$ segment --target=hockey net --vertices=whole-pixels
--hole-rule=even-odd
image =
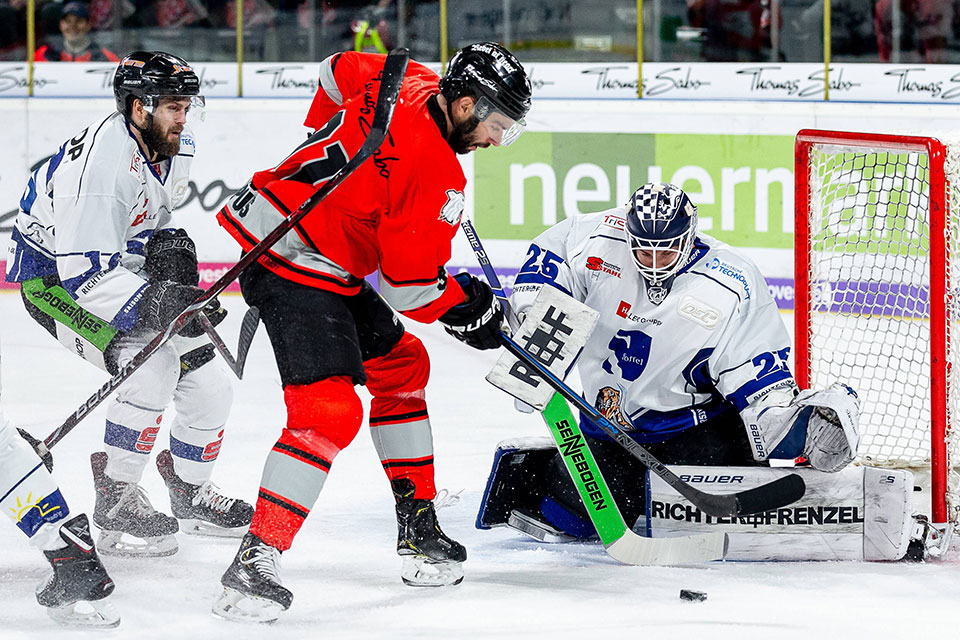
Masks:
[[[798,133],[796,145],[796,378],[801,387],[822,388],[837,380],[848,383],[859,393],[861,409],[859,462],[872,465],[910,468],[929,476],[932,522],[956,522],[960,505],[960,478],[950,460],[960,461],[952,428],[960,409],[960,366],[960,330],[954,330],[960,317],[960,263],[959,217],[953,209],[960,183],[960,139],[805,130]]]

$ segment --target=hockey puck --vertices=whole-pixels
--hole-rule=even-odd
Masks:
[[[698,602],[707,600],[707,593],[705,592],[689,590],[685,589],[680,589],[680,599],[687,601]]]

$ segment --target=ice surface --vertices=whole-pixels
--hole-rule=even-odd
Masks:
[[[0,527],[0,639],[81,637],[260,640],[306,638],[672,638],[910,638],[959,636],[960,566],[956,564],[760,563],[717,563],[696,568],[643,568],[618,565],[595,544],[548,545],[525,541],[508,530],[479,531],[473,523],[497,442],[505,438],[547,434],[538,416],[516,413],[511,400],[482,379],[495,360],[495,353],[478,353],[450,339],[439,327],[406,323],[426,343],[434,367],[427,397],[434,431],[438,487],[463,491],[461,502],[438,512],[444,531],[467,546],[469,554],[462,585],[440,589],[414,589],[401,584],[391,492],[365,428],[337,459],[317,505],[282,563],[283,582],[296,594],[292,608],[273,626],[249,626],[213,619],[209,607],[219,591],[219,578],[236,551],[237,541],[180,536],[179,554],[154,560],[104,559],[118,586],[113,597],[123,619],[120,629],[105,634],[60,629],[36,603],[33,592],[47,565],[12,524]],[[43,438],[98,387],[106,376],[66,351],[27,316],[16,292],[0,292],[0,328],[4,409],[13,421]],[[245,380],[236,384],[236,401],[213,480],[229,495],[254,500],[263,462],[284,421],[282,394],[265,331],[261,328],[252,347]],[[88,455],[101,447],[104,410],[102,406],[54,449],[56,476],[73,511],[92,511],[93,491]],[[143,483],[156,507],[169,510],[166,491],[151,459]],[[244,304],[238,296],[223,296],[231,314],[221,329],[233,346]],[[685,602],[678,598],[680,588],[708,592],[707,602]],[[163,428],[157,445],[166,447],[167,431]]]

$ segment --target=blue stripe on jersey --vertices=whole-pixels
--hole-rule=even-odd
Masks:
[[[197,462],[213,462],[217,459],[215,454],[212,458],[209,454],[204,457],[204,448],[181,441],[170,435],[170,451],[173,456]]]
[[[148,455],[152,449],[153,441],[144,444],[138,449],[137,444],[140,439],[141,432],[107,420],[104,438],[104,443],[107,445],[133,452]]]
[[[739,420],[739,416],[729,403],[718,400],[712,400],[705,404],[665,412],[647,411],[632,420],[634,429],[626,431],[631,438],[642,444],[661,442],[685,430],[716,418],[726,415],[728,420]],[[581,412],[580,417],[581,428],[585,434],[598,439],[613,440],[591,420]]]
[[[141,256],[145,256],[145,245],[147,243],[157,230],[155,229],[148,229],[137,234],[130,240],[128,240],[126,245],[127,253]]]
[[[700,349],[696,354],[682,371],[682,376],[696,391],[710,393],[716,391],[714,383],[710,376],[708,360],[715,350],[713,347]]]
[[[571,292],[550,278],[539,272],[526,273],[518,274],[514,282],[514,286],[518,284],[549,284],[568,295],[572,295]]]
[[[77,299],[77,289],[95,275],[101,272],[105,273],[111,271],[119,265],[121,256],[117,253],[111,254],[104,269],[103,262],[102,253],[95,250],[76,254],[60,254],[60,257],[71,255],[83,255],[90,261],[91,266],[88,270],[77,276],[62,281],[63,288],[69,293],[72,298]]]
[[[782,381],[792,379],[793,377],[790,371],[784,368],[784,369],[774,371],[758,379],[750,380],[739,388],[727,396],[727,399],[735,405],[738,411],[741,411],[749,405],[748,398],[752,397],[764,389],[772,386]]]
[[[29,214],[37,197],[36,180],[39,169],[32,174],[28,181],[23,194],[21,198],[19,207],[22,212]]]
[[[31,507],[24,505],[25,510],[18,515],[16,525],[29,537],[33,537],[43,524],[56,522],[65,519],[69,513],[69,509],[59,489],[57,489],[52,493],[46,496],[32,496],[34,503]]]
[[[22,282],[33,278],[57,273],[56,261],[51,257],[43,253],[37,248],[14,227],[11,236],[11,241],[14,245],[14,252],[13,265],[8,267],[6,278],[8,282]]]
[[[65,153],[66,143],[64,143],[59,149],[57,153],[53,156],[50,159],[47,166],[46,180],[48,184],[54,173],[61,163]]]
[[[114,317],[109,323],[122,331],[130,331],[133,327],[139,318],[138,308],[138,304],[143,295],[144,290],[150,285],[145,282],[131,297],[126,304]]]

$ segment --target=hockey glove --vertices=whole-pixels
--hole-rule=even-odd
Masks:
[[[157,282],[168,280],[184,285],[198,286],[199,280],[198,261],[194,242],[183,229],[162,229],[155,232],[145,246],[145,253],[146,259],[144,268],[151,282]]]
[[[822,391],[804,390],[793,403],[810,411],[803,454],[815,469],[826,472],[838,472],[855,458],[859,441],[859,407],[858,398],[853,389],[843,383],[835,383]]]
[[[461,273],[454,276],[467,296],[467,301],[453,307],[438,319],[448,333],[467,345],[479,350],[494,349],[501,345],[500,332],[504,317],[503,312],[491,289],[486,283],[467,273]]]
[[[166,280],[150,284],[145,290],[142,298],[138,304],[139,317],[137,325],[163,332],[178,316],[181,312],[202,294],[203,290],[196,286],[184,285],[172,281]],[[214,298],[203,307],[203,312],[215,327],[228,315],[218,301]],[[188,337],[199,337],[205,333],[198,318],[194,317],[180,329],[179,334]]]

